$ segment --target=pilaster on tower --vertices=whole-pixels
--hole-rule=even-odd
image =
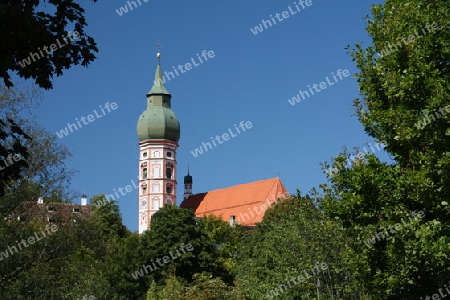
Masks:
[[[176,191],[177,183],[176,179],[177,169],[176,152],[180,135],[180,125],[174,113],[171,109],[171,95],[165,87],[161,69],[159,61],[156,68],[155,79],[153,85],[150,91],[147,95],[147,109],[142,112],[137,124],[137,132],[139,139],[139,146],[140,150],[139,163],[139,233],[142,233],[150,228],[151,216],[163,206],[176,204]],[[160,53],[156,54],[159,60]]]

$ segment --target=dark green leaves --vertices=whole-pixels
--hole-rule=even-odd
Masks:
[[[25,79],[33,78],[36,84],[45,89],[51,89],[53,76],[62,76],[63,70],[79,64],[86,66],[95,59],[94,53],[98,51],[96,44],[92,38],[85,33],[86,21],[84,15],[84,9],[77,3],[71,0],[54,0],[46,3],[46,10],[42,11],[41,3],[47,1],[38,1],[14,0],[0,5],[0,37],[2,41],[0,48],[0,75],[8,87],[13,85],[9,72],[14,72]],[[78,32],[78,38],[73,35]]]

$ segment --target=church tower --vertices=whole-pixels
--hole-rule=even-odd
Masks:
[[[192,195],[192,185],[193,181],[192,177],[189,173],[189,169],[188,168],[188,173],[184,178],[184,193],[183,200],[187,199],[188,198]]]
[[[152,87],[147,95],[147,109],[140,115],[137,125],[137,133],[139,141],[139,234],[150,228],[150,224],[151,216],[161,207],[165,205],[176,205],[176,191],[177,183],[176,178],[177,170],[176,152],[180,135],[180,124],[171,108],[171,95],[167,90],[164,84],[162,72],[159,60],[161,54],[157,53],[158,63],[156,68],[155,79]]]

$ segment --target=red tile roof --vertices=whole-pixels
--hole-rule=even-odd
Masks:
[[[286,189],[278,177],[270,179],[263,180],[216,190],[191,196],[180,204],[180,207],[185,208],[193,209],[197,217],[201,217],[211,214],[219,216],[225,221],[229,221],[230,216],[234,215],[236,219],[236,223],[246,226],[253,226],[257,223],[262,221],[262,218],[266,209],[279,198],[285,198],[289,196]]]

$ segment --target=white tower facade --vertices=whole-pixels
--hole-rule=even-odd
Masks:
[[[177,162],[176,153],[180,136],[180,125],[174,113],[171,109],[171,95],[167,90],[164,85],[161,67],[158,62],[155,76],[155,80],[152,88],[147,95],[147,109],[143,111],[138,121],[137,130],[139,141],[139,185],[138,222],[139,234],[150,229],[152,215],[165,205],[176,205],[176,193],[177,183],[176,179],[177,171]]]
[[[176,173],[176,168],[177,164],[176,159],[176,151],[178,147],[178,143],[167,140],[150,140],[138,143],[140,147],[139,174],[139,234],[149,229],[152,215],[164,205],[176,205],[176,192],[177,188]]]

